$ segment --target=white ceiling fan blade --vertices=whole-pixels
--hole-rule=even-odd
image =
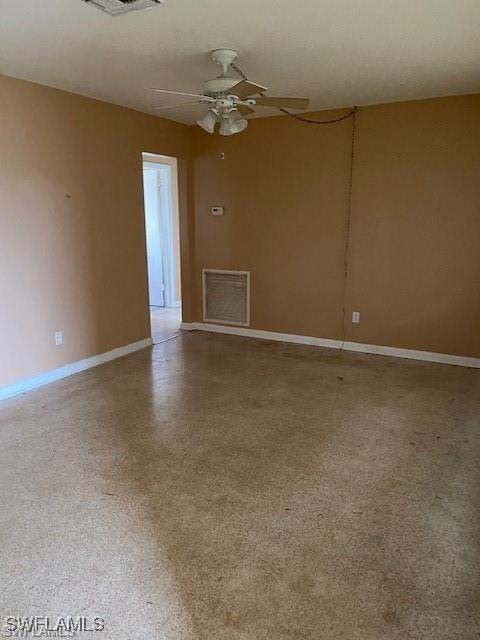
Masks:
[[[252,95],[257,94],[262,94],[268,89],[261,85],[251,82],[247,80],[242,80],[228,90],[228,94],[234,95],[241,99],[244,99]]]
[[[200,94],[196,94],[177,91],[160,89],[158,88],[152,88],[151,90],[155,92],[158,92],[170,94],[181,95],[191,97],[201,98],[206,101],[209,102],[213,102],[214,100],[213,98]]]
[[[242,115],[248,115],[255,112],[254,111],[254,110],[249,107],[245,105],[239,105],[238,104],[237,109]]]
[[[280,97],[260,96],[259,98],[255,98],[256,105],[261,106],[282,108],[301,109],[306,109],[310,102],[308,98],[296,98]]]
[[[206,106],[204,102],[200,101],[194,101],[192,102],[188,101],[190,102],[177,103],[177,104],[162,106],[158,106],[154,107],[154,109],[159,110],[165,110],[172,109],[185,106],[191,106],[195,105],[200,106]]]

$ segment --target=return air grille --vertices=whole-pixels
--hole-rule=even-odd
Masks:
[[[250,320],[250,308],[249,299],[250,295],[249,276],[248,272],[203,269],[203,320],[209,322],[217,322],[227,324],[249,326]]]
[[[86,2],[104,11],[113,16],[115,16],[137,10],[149,8],[163,3],[164,0],[83,0]]]

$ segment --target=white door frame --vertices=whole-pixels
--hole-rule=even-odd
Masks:
[[[165,277],[164,270],[165,266],[163,240],[162,242],[163,228],[163,224],[160,215],[161,205],[159,201],[160,197],[160,193],[158,187],[158,172],[156,167],[151,167],[144,163],[143,170],[144,202],[147,260],[147,268],[149,299],[149,306],[165,307]]]
[[[156,169],[159,194],[159,208],[162,250],[163,274],[165,287],[164,292],[165,307],[179,307],[180,301],[176,299],[175,280],[175,252],[173,222],[173,216],[177,214],[176,207],[174,207],[174,195],[171,190],[176,187],[174,183],[176,176],[174,168],[177,159],[164,156],[156,156],[152,154],[143,153],[143,168]]]
[[[162,252],[163,268],[165,287],[164,295],[166,308],[175,306],[175,275],[173,235],[173,207],[171,187],[172,181],[172,170],[170,165],[157,163],[157,175],[159,192],[160,212]]]

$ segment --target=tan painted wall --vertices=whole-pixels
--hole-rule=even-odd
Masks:
[[[362,109],[358,121],[358,142],[354,177],[352,235],[347,311],[362,310],[362,322],[358,325],[349,325],[348,340],[480,357],[480,95],[386,105]]]
[[[188,297],[190,267],[188,263],[191,240],[188,225],[188,200],[191,196],[189,170],[189,131],[187,127],[122,108],[7,77],[0,76],[0,375],[0,387],[59,366],[139,340],[150,335],[147,291],[142,180],[142,151],[179,156],[180,209],[184,263],[183,287]],[[55,329],[64,330],[64,345],[58,349],[54,344],[53,333]],[[183,313],[189,318],[188,298]]]
[[[349,149],[352,125],[348,121],[336,127],[310,127],[294,123],[282,117],[251,121],[248,129],[240,135],[224,138],[207,134],[200,129],[194,129],[194,163],[196,242],[196,319],[201,321],[201,268],[242,269],[251,271],[251,325],[256,328],[306,335],[340,337],[342,324],[343,272],[347,192],[345,187],[349,172]],[[210,207],[221,204],[226,208],[224,217],[211,217]]]
[[[252,272],[252,327],[329,338],[341,338],[345,302],[348,340],[480,357],[480,213],[480,95],[363,108],[359,111],[354,174],[348,284],[345,292],[344,268],[351,120],[327,128],[301,124],[284,117],[254,120],[245,134],[224,138],[129,110],[0,75],[0,387],[66,364],[149,336],[141,156],[143,151],[178,157],[183,313],[185,321],[201,320],[201,267],[247,269]],[[225,217],[210,217],[211,205],[225,205]],[[53,330],[64,330],[64,346],[55,348]],[[350,324],[351,310],[361,311],[361,325]]]
[[[480,96],[467,96],[361,108],[358,116],[354,172],[348,285],[345,298],[347,340],[480,357]],[[198,128],[192,129],[194,143],[195,227],[196,241],[195,320],[201,320],[201,268],[249,269],[252,273],[252,324],[253,328],[330,338],[343,338],[344,268],[349,161],[352,120],[323,128],[305,124],[284,117],[251,121],[247,132],[228,138],[208,135]],[[225,205],[224,218],[208,215],[212,205]],[[351,311],[361,311],[361,324],[351,325]],[[332,113],[322,113],[319,118],[331,117]]]

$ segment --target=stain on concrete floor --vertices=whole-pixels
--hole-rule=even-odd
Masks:
[[[480,516],[479,511],[480,431],[480,372],[456,367],[194,332],[3,403],[0,408],[2,442],[0,536],[2,550],[0,615],[103,616],[107,627],[98,639],[233,640],[431,640],[479,639]]]

